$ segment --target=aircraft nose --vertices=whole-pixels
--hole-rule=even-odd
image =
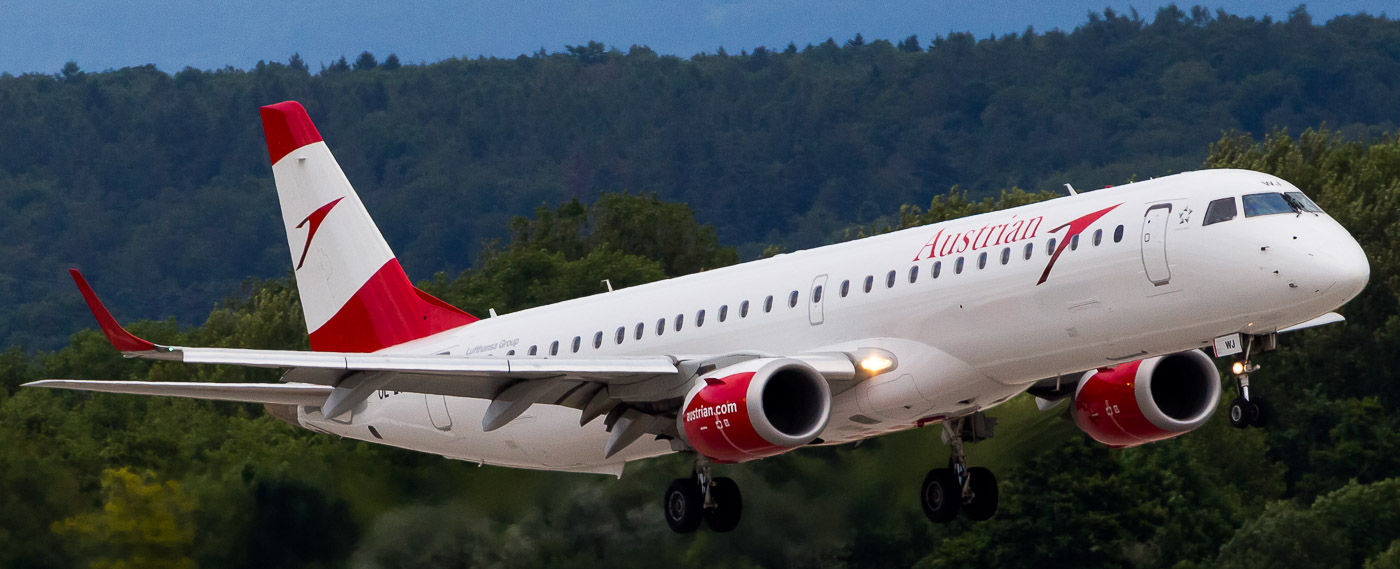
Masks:
[[[1358,295],[1369,281],[1370,273],[1369,261],[1363,249],[1349,234],[1343,232],[1339,239],[1334,240],[1334,244],[1319,255],[1324,273],[1334,280],[1333,291],[1344,302]]]

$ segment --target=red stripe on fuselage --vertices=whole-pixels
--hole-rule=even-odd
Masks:
[[[391,259],[373,275],[331,319],[310,333],[311,348],[316,351],[357,352],[361,353],[372,352],[475,322],[476,318],[426,294],[413,287],[396,259]]]

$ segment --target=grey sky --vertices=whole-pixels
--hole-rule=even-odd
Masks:
[[[1148,20],[1164,2],[1134,4],[1102,0],[987,0],[983,1],[909,0],[716,0],[692,2],[629,0],[406,1],[401,3],[364,0],[185,2],[142,0],[59,0],[29,1],[0,0],[0,72],[18,74],[27,72],[56,73],[70,59],[89,71],[153,63],[171,73],[187,66],[206,69],[226,67],[249,68],[259,60],[284,61],[297,51],[314,69],[343,55],[350,59],[366,49],[381,58],[393,52],[406,62],[435,61],[454,56],[514,56],[539,50],[560,51],[566,45],[594,40],[625,49],[632,44],[647,45],[662,53],[686,56],[723,47],[732,53],[762,45],[779,49],[791,41],[803,46],[832,37],[842,41],[860,33],[866,38],[900,39],[916,33],[925,40],[954,31],[970,31],[980,37],[1026,30],[1071,29],[1085,21],[1088,12],[1109,6],[1124,13],[1134,6]],[[1307,6],[1316,21],[1363,11],[1377,16],[1394,7],[1394,0],[1316,1]],[[1207,5],[1241,15],[1284,17],[1298,1],[1230,0]]]

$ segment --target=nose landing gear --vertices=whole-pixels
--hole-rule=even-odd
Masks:
[[[1250,373],[1258,370],[1259,366],[1252,363],[1247,359],[1242,359],[1232,364],[1232,371],[1236,379],[1237,391],[1239,395],[1231,403],[1229,409],[1229,420],[1231,425],[1236,428],[1242,429],[1250,427],[1263,427],[1266,423],[1267,416],[1264,398],[1260,396],[1251,396],[1249,382]]]
[[[963,448],[963,442],[974,443],[992,436],[995,420],[979,412],[973,415],[949,420],[943,423],[943,439],[950,445],[952,452],[948,468],[935,468],[928,472],[921,486],[920,497],[921,507],[930,521],[937,523],[952,522],[960,511],[971,521],[983,521],[995,515],[999,501],[999,495],[996,478],[989,469],[981,467],[968,467]]]

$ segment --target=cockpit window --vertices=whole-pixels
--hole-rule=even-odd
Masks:
[[[1235,200],[1233,197],[1212,200],[1208,205],[1205,215],[1203,225],[1208,226],[1217,223],[1232,220],[1237,216],[1238,212]]]
[[[1247,194],[1243,196],[1243,209],[1247,218],[1265,215],[1292,213],[1301,213],[1302,209],[1301,205],[1296,205],[1282,194],[1278,193],[1260,193],[1258,194]]]
[[[1310,199],[1301,192],[1287,192],[1284,195],[1298,204],[1304,211],[1314,213],[1322,213],[1322,209]]]

